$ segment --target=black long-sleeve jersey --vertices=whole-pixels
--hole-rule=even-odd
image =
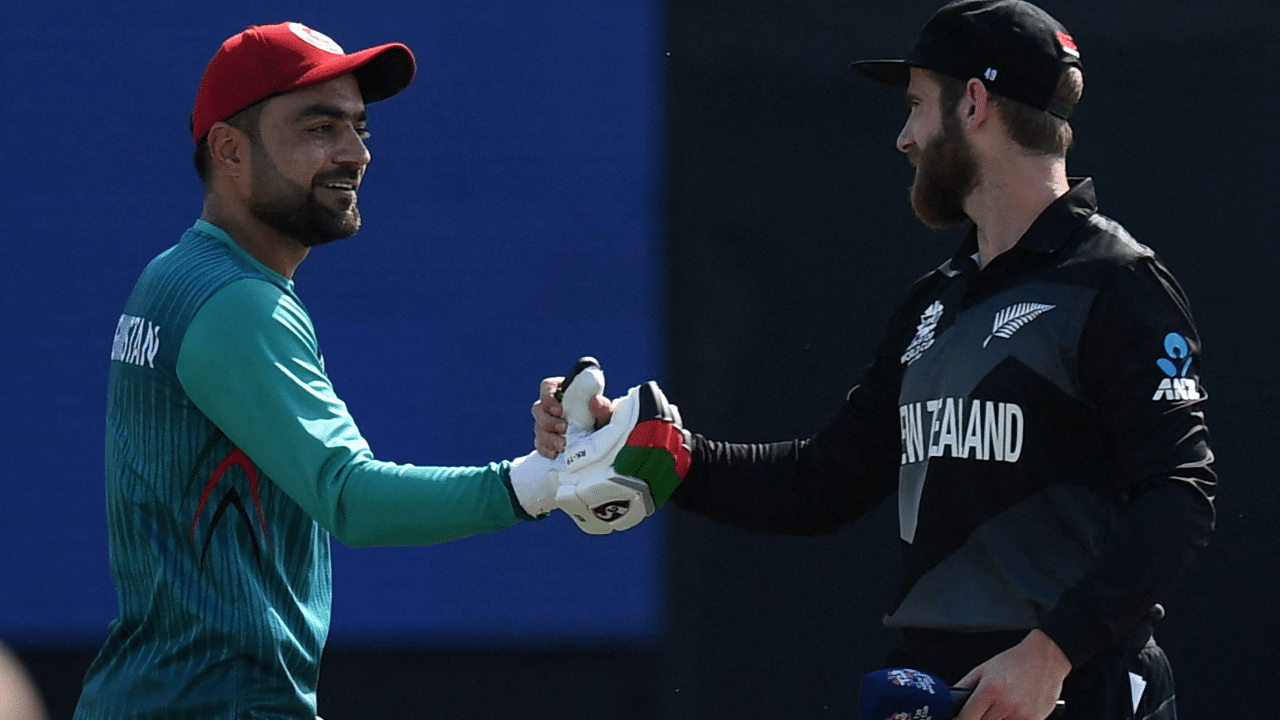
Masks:
[[[1098,211],[1091,179],[1073,179],[1071,190],[1048,207],[1015,245],[979,271],[973,230],[950,260],[915,283],[895,315],[863,383],[851,390],[838,413],[811,439],[767,444],[724,443],[693,435],[693,464],[673,500],[686,509],[750,530],[804,534],[833,533],[896,492],[905,568],[901,597],[885,622],[894,627],[969,632],[1042,628],[1075,664],[1128,639],[1213,529],[1216,482],[1203,407],[1207,397],[1199,378],[1201,347],[1185,294],[1154,253]]]

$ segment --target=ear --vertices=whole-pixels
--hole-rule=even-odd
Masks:
[[[976,78],[971,78],[966,85],[965,95],[961,103],[962,121],[967,129],[977,129],[987,122],[994,112],[989,91],[984,82]]]
[[[210,129],[207,139],[213,165],[217,166],[221,172],[234,179],[248,175],[250,168],[249,138],[246,134],[224,122],[216,122]]]

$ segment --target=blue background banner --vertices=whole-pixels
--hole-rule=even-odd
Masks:
[[[405,42],[417,54],[418,77],[402,95],[370,107],[372,163],[360,196],[365,227],[355,238],[315,250],[294,278],[315,322],[332,380],[380,459],[419,464],[470,465],[522,455],[532,449],[531,406],[541,378],[562,373],[583,353],[600,357],[614,395],[658,374],[661,353],[658,239],[660,94],[657,79],[656,9],[651,1],[533,3],[497,0],[408,3],[225,2],[217,4],[68,1],[6,5],[0,90],[7,116],[0,142],[11,174],[5,196],[6,352],[2,358],[6,498],[0,505],[0,637],[12,643],[100,643],[117,607],[107,565],[102,462],[106,371],[116,320],[140,270],[198,218],[202,198],[186,127],[201,73],[223,39],[252,24],[297,20],[329,35],[349,51],[391,41]],[[656,550],[660,522],[594,543],[563,517],[431,548],[350,550],[335,543],[333,640],[340,643],[649,642],[662,620]]]

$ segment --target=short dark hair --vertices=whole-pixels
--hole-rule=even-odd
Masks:
[[[264,101],[260,101],[242,110],[224,121],[229,125],[247,134],[251,140],[256,143],[260,141],[260,122]],[[206,134],[197,144],[193,157],[193,161],[198,177],[207,187],[212,159]],[[189,118],[189,127],[193,122]]]
[[[1068,121],[1002,95],[992,92],[992,101],[1015,143],[1027,151],[1037,154],[1065,157],[1074,140],[1072,129]],[[1083,74],[1078,67],[1068,66],[1060,76],[1054,96],[1074,106],[1082,96],[1084,83]],[[944,112],[954,113],[964,95],[967,82],[948,76],[934,73],[941,86],[940,103]]]

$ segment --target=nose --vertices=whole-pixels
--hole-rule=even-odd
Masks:
[[[354,127],[348,126],[344,131],[342,141],[339,145],[333,161],[338,164],[351,164],[358,165],[362,170],[371,160],[371,154],[360,134]]]
[[[910,153],[911,149],[915,147],[916,143],[913,135],[910,131],[910,123],[905,123],[896,140],[896,146],[899,151],[905,153]]]

